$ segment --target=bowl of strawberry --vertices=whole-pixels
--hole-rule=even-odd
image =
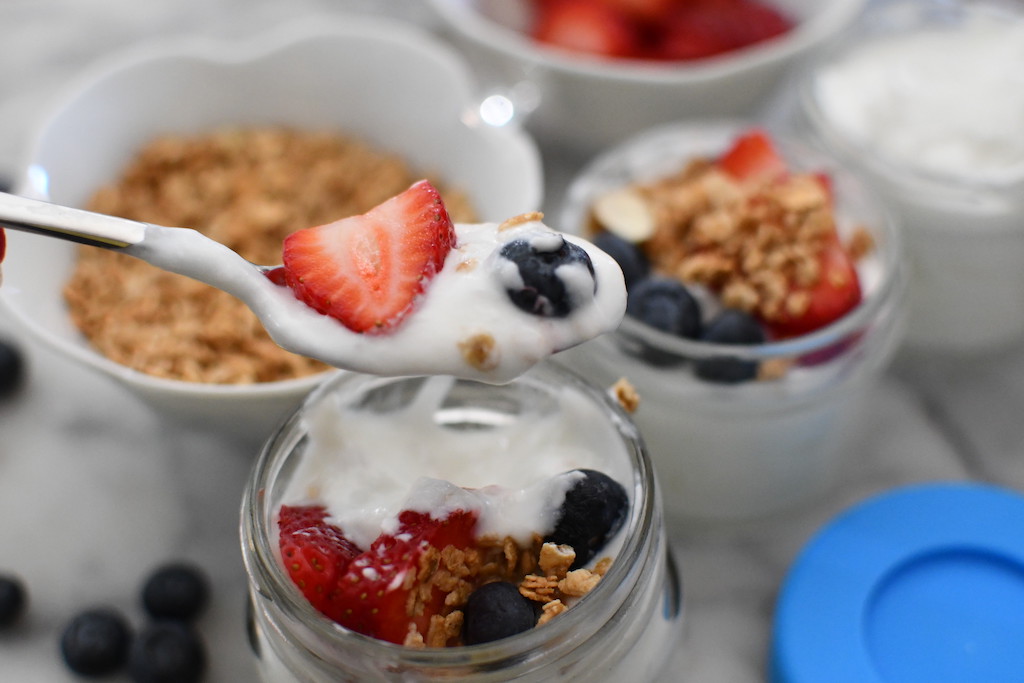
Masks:
[[[742,121],[677,124],[652,130],[599,157],[570,185],[562,218],[565,229],[581,231],[620,262],[628,291],[627,314],[616,334],[592,341],[566,356],[566,362],[595,382],[624,375],[638,388],[642,402],[635,416],[669,496],[668,511],[681,519],[750,518],[805,503],[827,492],[858,428],[865,400],[902,339],[905,275],[899,229],[871,194],[840,166],[793,141]]]
[[[584,680],[658,680],[681,633],[681,587],[667,544],[659,494],[650,464],[632,421],[612,396],[550,361],[507,384],[495,385],[448,377],[384,378],[350,373],[337,377],[315,391],[266,446],[256,464],[242,503],[242,550],[250,583],[252,644],[265,680],[547,680],[567,676]]]
[[[430,0],[443,30],[471,59],[483,79],[492,85],[495,97],[508,104],[544,144],[590,153],[652,126],[686,118],[747,116],[765,100],[798,61],[850,25],[866,4],[865,0],[515,0]]]

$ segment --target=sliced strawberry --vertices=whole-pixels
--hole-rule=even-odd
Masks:
[[[324,506],[282,506],[278,514],[279,544],[284,565],[292,580],[315,609],[327,614],[335,610],[334,590],[338,580],[344,573],[353,559],[360,554],[360,550],[343,535],[340,529],[326,521],[327,514]]]
[[[862,296],[858,275],[852,260],[837,240],[824,249],[820,258],[821,273],[817,284],[808,290],[810,297],[810,303],[805,313],[797,317],[788,316],[777,320],[765,321],[772,337],[778,339],[790,338],[815,331],[841,318],[860,303]]]
[[[611,57],[636,57],[640,51],[640,38],[635,27],[617,10],[594,0],[549,0],[538,5],[532,35],[537,41],[569,50]]]
[[[657,56],[663,59],[687,60],[705,58],[746,47],[782,34],[791,29],[793,24],[787,17],[773,8],[753,0],[694,0],[681,5],[663,20],[660,45],[657,50]]]
[[[0,227],[0,263],[4,260],[6,249],[6,238],[4,229]]]
[[[473,545],[476,514],[458,510],[442,520],[433,519],[429,514],[405,511],[399,515],[399,527],[395,535],[383,535],[374,542],[369,550],[353,560],[337,585],[338,604],[345,606],[342,611],[333,615],[334,619],[347,628],[376,638],[396,643],[403,642],[414,624],[422,635],[426,635],[431,616],[444,611],[445,592],[428,583],[434,567],[425,566],[424,556],[432,548],[439,551],[449,546],[465,549]]]
[[[783,175],[787,172],[787,166],[777,151],[769,135],[763,130],[753,129],[737,138],[730,149],[719,158],[717,166],[737,180],[743,181],[774,178]]]
[[[387,332],[402,321],[414,308],[416,300],[439,270],[456,241],[454,227],[437,190],[428,181],[419,181],[403,192],[361,215],[298,231],[285,238],[283,253],[285,280],[297,298],[318,311],[335,318],[354,331],[369,333]]]
[[[654,22],[662,21],[667,18],[672,10],[682,0],[599,0],[599,2],[615,10],[623,15],[639,20]]]

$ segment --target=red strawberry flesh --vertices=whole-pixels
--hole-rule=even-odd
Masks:
[[[292,580],[315,609],[325,613],[333,612],[335,599],[334,591],[339,578],[346,570],[349,564],[361,551],[346,538],[337,527],[327,522],[327,512],[323,506],[312,505],[308,506],[283,506],[279,513],[279,544],[283,562]]]
[[[456,242],[454,227],[438,191],[428,181],[419,181],[403,192],[361,215],[298,231],[285,238],[283,253],[284,280],[298,298],[319,312],[335,318],[354,331],[373,334],[389,332],[411,313],[433,277],[442,269],[446,258]]]
[[[787,171],[787,167],[768,134],[764,130],[752,129],[739,136],[732,145],[718,160],[718,166],[724,171],[737,180],[744,181],[772,179],[784,175]]]
[[[338,562],[335,566],[315,572],[315,583],[308,579],[309,571],[289,571],[293,580],[306,579],[305,587],[299,586],[303,593],[320,612],[348,629],[376,638],[399,644],[403,643],[413,625],[422,635],[427,633],[431,617],[445,610],[445,592],[430,584],[440,551],[448,547],[467,549],[474,543],[475,513],[456,510],[443,519],[435,519],[424,512],[402,511],[397,531],[393,535],[381,534],[366,551],[360,551],[345,538],[341,530],[325,521],[326,513],[317,518],[323,507],[295,508],[283,506],[280,515],[282,557],[287,565],[291,557],[305,558],[304,552],[286,552],[286,541],[290,549],[297,545],[300,551],[307,550],[302,544],[311,539],[318,542],[326,536],[333,541],[341,538],[346,551],[322,554]],[[313,531],[309,533],[310,526],[300,520],[311,518]],[[321,547],[316,545],[313,554],[319,559]],[[297,534],[292,530],[296,526],[305,533]],[[331,531],[325,533],[323,526],[329,527]]]

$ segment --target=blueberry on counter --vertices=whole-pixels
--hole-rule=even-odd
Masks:
[[[27,592],[21,580],[14,576],[6,574],[0,574],[0,629],[10,626],[18,620],[25,610],[27,603]]]
[[[579,283],[579,278],[564,278],[559,275],[559,269],[566,267],[584,268],[589,272],[590,282],[594,283],[595,271],[589,256],[584,249],[555,233],[545,233],[526,239],[515,239],[505,244],[500,251],[500,256],[515,264],[518,277],[505,277],[505,284],[509,297],[517,307],[529,313],[543,317],[567,317],[573,310],[576,297],[571,290],[572,282]],[[595,282],[589,295],[597,288]]]
[[[21,350],[11,342],[0,339],[0,399],[10,395],[20,386],[23,377],[25,364]]]
[[[683,284],[673,279],[658,277],[651,277],[638,281],[629,292],[627,304],[627,314],[636,319],[655,328],[683,338],[696,339],[701,335],[701,314],[698,302]]]
[[[626,288],[628,289],[638,282],[647,277],[650,271],[650,264],[645,254],[637,245],[609,232],[602,232],[593,238],[592,243],[613,258],[617,263],[622,271]]]
[[[734,309],[725,309],[715,318],[709,322],[701,337],[703,341],[722,344],[747,345],[758,345],[766,342],[766,335],[760,323],[752,316],[742,311]],[[697,376],[709,382],[733,384],[748,381],[756,377],[759,365],[756,361],[725,357],[698,360],[694,365],[694,371]]]
[[[198,567],[185,563],[173,563],[159,567],[151,574],[143,585],[141,597],[143,606],[149,615],[158,619],[163,618],[187,620],[193,619],[200,614],[207,604],[209,593],[208,581],[205,575]]]
[[[558,544],[570,545],[575,551],[576,557],[571,569],[580,568],[590,561],[619,529],[625,520],[628,506],[628,496],[623,486],[603,472],[585,469],[575,471],[583,474],[567,492],[559,512],[555,528],[544,540]]]
[[[191,683],[201,680],[206,667],[206,655],[204,646],[197,632],[183,621],[157,621],[147,626],[133,641],[129,658],[128,670],[134,683]]]
[[[464,618],[462,636],[466,646],[495,641],[533,628],[538,617],[536,604],[522,595],[513,583],[499,581],[486,584],[475,590],[470,596],[463,610]]]
[[[123,665],[126,660],[131,639],[131,633],[126,619],[120,614],[110,609],[99,608],[85,611],[75,616],[65,628],[60,639],[60,650],[66,664],[72,671],[85,676],[99,676],[114,672]]]

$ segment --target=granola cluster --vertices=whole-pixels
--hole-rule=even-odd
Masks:
[[[742,310],[770,322],[787,316],[800,317],[811,303],[810,292],[821,278],[821,252],[836,242],[835,218],[827,184],[817,174],[789,174],[769,180],[739,182],[722,171],[710,160],[695,160],[679,172],[650,183],[632,185],[597,201],[592,212],[592,229],[610,230],[639,243],[655,271],[688,283],[700,284],[719,294],[723,306]],[[873,249],[871,234],[859,226],[844,247],[856,260]]]
[[[115,181],[99,190],[87,205],[94,211],[162,225],[194,228],[258,264],[280,263],[283,238],[294,231],[364,212],[407,188],[430,169],[410,169],[402,159],[346,135],[324,131],[303,131],[280,127],[228,128],[202,135],[160,137],[143,147]],[[84,246],[64,291],[72,320],[95,348],[113,361],[155,376],[195,382],[241,384],[281,380],[322,372],[326,365],[285,351],[272,341],[251,311],[230,295],[180,275],[168,273],[136,259],[105,250]],[[474,221],[474,212],[464,194],[438,184],[453,221]]]
[[[529,547],[520,547],[513,538],[482,540],[478,548],[463,550],[450,546],[440,550],[432,548],[421,558],[418,573],[406,575],[407,588],[412,588],[406,609],[410,616],[422,614],[424,603],[429,600],[435,587],[445,595],[446,613],[432,616],[426,634],[420,633],[412,623],[404,645],[414,647],[447,647],[460,645],[463,617],[462,608],[475,588],[492,581],[509,581],[517,584],[521,595],[539,604],[541,609],[537,625],[543,625],[566,610],[571,602],[589,593],[598,583],[611,565],[611,558],[603,558],[591,569],[570,569],[576,557],[575,551],[569,546],[545,542],[537,535]]]

